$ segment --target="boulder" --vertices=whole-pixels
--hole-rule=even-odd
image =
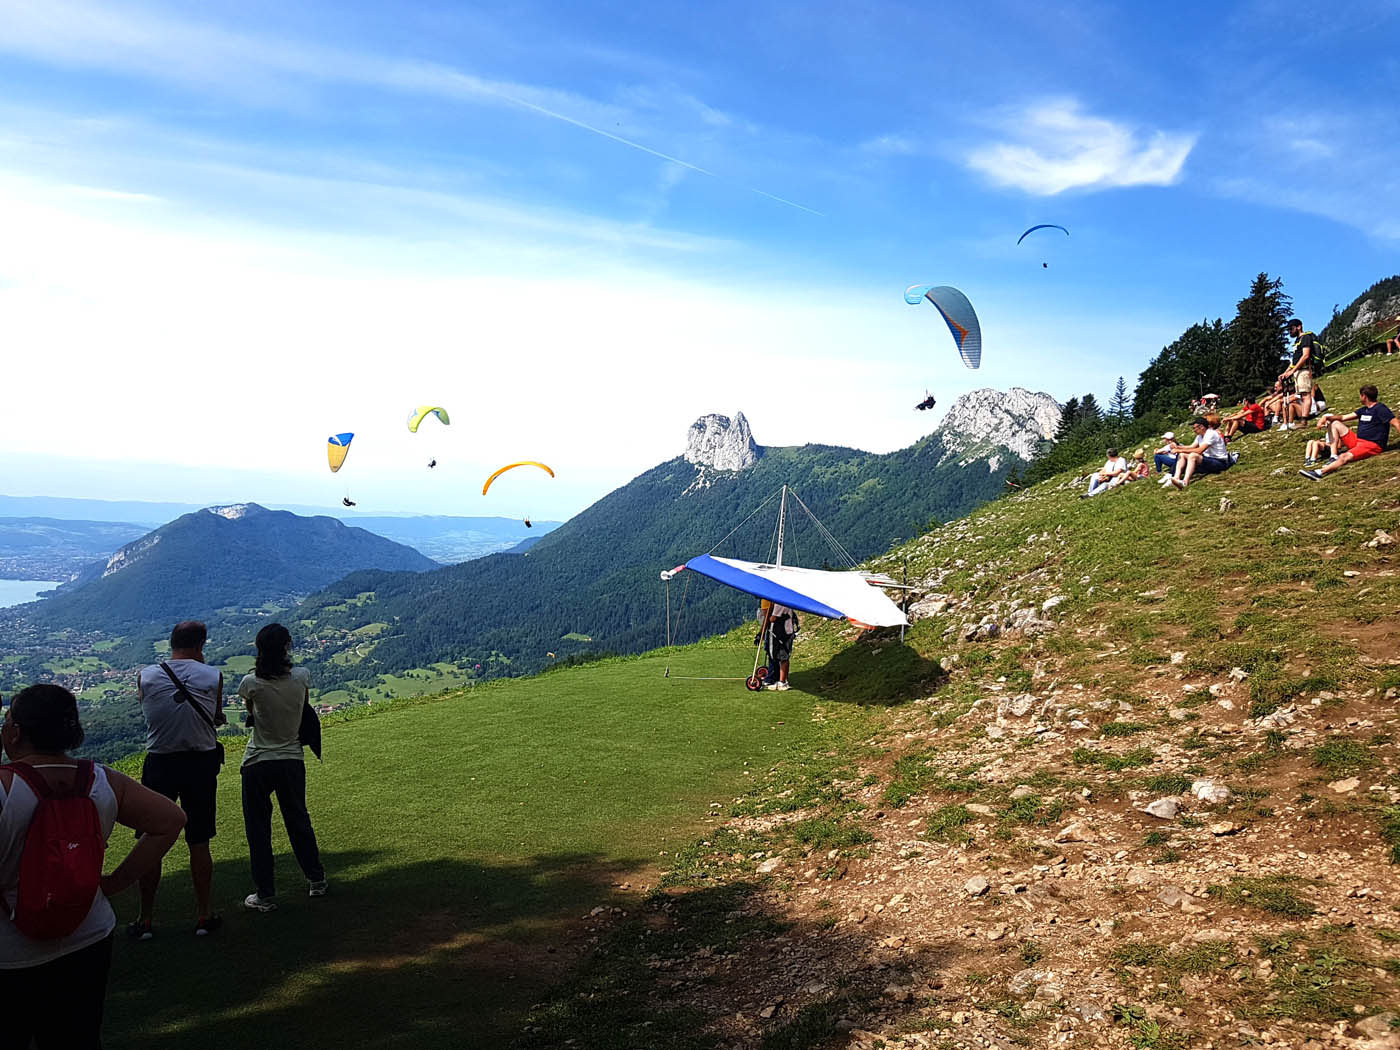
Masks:
[[[1140,811],[1159,819],[1172,820],[1177,816],[1180,807],[1178,800],[1174,797],[1169,796],[1152,801]]]

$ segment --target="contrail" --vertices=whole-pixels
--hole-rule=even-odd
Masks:
[[[715,172],[575,118],[530,101],[505,93],[478,81],[488,92],[503,100],[545,116],[558,120],[698,173],[723,181],[731,181]],[[779,203],[816,216],[825,217],[825,213],[754,187],[744,186],[751,192]]]

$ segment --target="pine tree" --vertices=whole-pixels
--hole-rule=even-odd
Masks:
[[[1226,404],[1268,388],[1282,371],[1287,350],[1284,329],[1291,307],[1291,298],[1282,292],[1282,278],[1270,279],[1267,273],[1260,273],[1253,281],[1248,295],[1237,304],[1237,314],[1229,325],[1228,344],[1218,390]]]
[[[1093,394],[1087,392],[1079,402],[1079,423],[1094,424],[1100,422],[1102,418],[1102,412]]]
[[[1109,418],[1116,425],[1121,425],[1125,423],[1132,417],[1131,406],[1129,402],[1125,380],[1121,375],[1117,380],[1110,403]]]
[[[1055,441],[1065,440],[1079,421],[1080,402],[1078,398],[1072,398],[1062,406],[1060,418],[1055,434]]]

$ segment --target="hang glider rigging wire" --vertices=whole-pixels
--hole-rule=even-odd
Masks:
[[[784,488],[810,520],[837,558],[849,568],[858,568],[858,563],[849,552],[791,488],[783,486],[771,494],[706,553],[711,554],[732,537],[750,521],[782,495]],[[674,622],[674,631],[671,610],[671,578],[665,577],[666,622],[667,626],[666,643],[668,650],[674,647],[680,635],[687,605],[690,578],[687,576]],[[669,653],[663,677],[688,680],[713,681],[743,681],[743,677],[699,676],[672,675]],[[778,532],[785,526],[780,515],[770,542],[768,559],[770,564],[782,538]],[[755,657],[754,669],[756,673],[762,650],[762,640],[760,640]],[[791,539],[785,541],[795,547],[795,525],[789,525],[788,529]]]

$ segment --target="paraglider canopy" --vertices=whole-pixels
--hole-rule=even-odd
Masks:
[[[533,466],[543,470],[553,477],[556,475],[550,467],[543,463],[535,461],[520,461],[502,467],[490,475],[483,486],[482,495],[485,496],[492,484],[499,476],[508,471],[522,466]]]
[[[327,453],[329,467],[332,473],[337,472],[343,464],[348,453],[351,442],[354,436],[352,431],[331,435],[328,439]]]
[[[411,432],[416,433],[421,423],[428,415],[435,415],[443,425],[450,425],[450,420],[446,409],[440,406],[419,406],[411,412],[408,418],[408,427]]]
[[[952,334],[962,361],[969,369],[977,369],[980,365],[982,343],[979,320],[968,298],[958,289],[948,286],[935,286],[913,285],[905,291],[906,302],[914,306],[925,298],[937,308]]]
[[[1069,236],[1069,231],[1062,226],[1055,224],[1039,224],[1031,227],[1021,234],[1017,242],[1018,246],[1030,233],[1043,229],[1055,229],[1060,230]]]

